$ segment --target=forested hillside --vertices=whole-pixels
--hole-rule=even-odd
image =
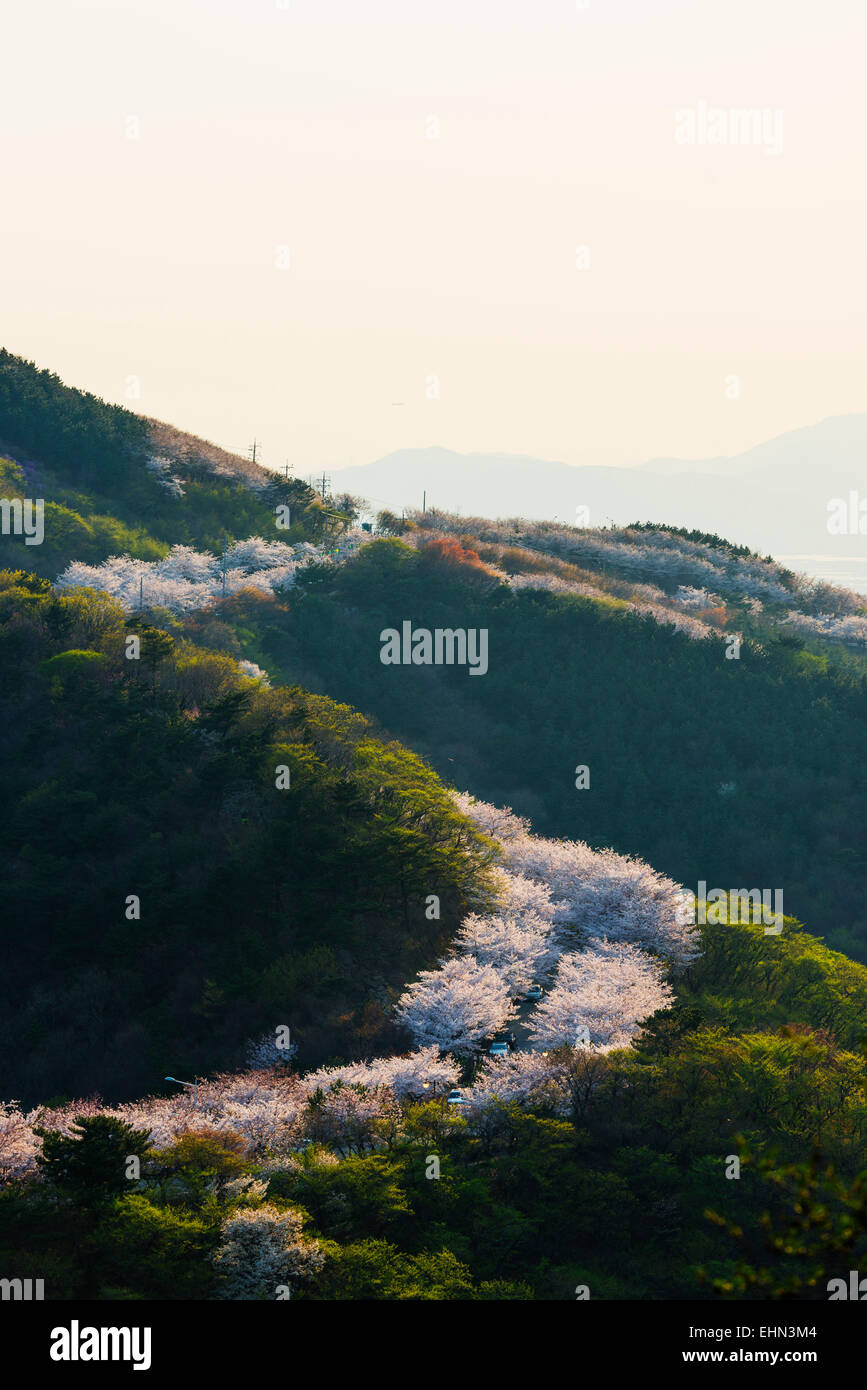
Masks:
[[[700,958],[679,981],[676,1007],[655,1017],[636,1048],[607,1050],[565,1047],[486,1063],[460,1106],[443,1105],[443,1091],[457,1079],[457,1067],[434,1047],[413,1057],[300,1076],[284,1065],[208,1081],[192,1110],[188,1097],[149,1097],[110,1112],[88,1101],[26,1115],[8,1104],[0,1112],[0,1257],[23,1276],[48,1277],[49,1297],[274,1299],[348,1300],[599,1299],[826,1299],[828,1282],[859,1266],[867,1249],[860,1170],[867,1126],[863,1038],[867,973],[788,924],[780,937],[765,937],[760,927],[727,925],[703,929]],[[131,1185],[122,1174],[129,1154],[141,1154],[142,1180]]]
[[[65,385],[55,375],[0,348],[0,497],[44,499],[44,541],[32,546],[13,533],[0,535],[0,565],[22,566],[52,580],[72,561],[98,563],[120,553],[148,561],[161,560],[173,545],[194,545],[217,554],[226,544],[258,533],[285,543],[320,540],[329,524],[333,533],[341,527],[340,515],[327,516],[320,498],[301,480],[280,478],[212,446]],[[275,510],[281,504],[288,509],[278,530]]]
[[[1,810],[5,925],[0,948],[0,1066],[5,1094],[32,1101],[97,1091],[111,1098],[129,1097],[172,1070],[196,1072],[244,1062],[244,1041],[288,1019],[307,1063],[395,1044],[389,993],[429,959],[455,924],[458,908],[482,890],[487,849],[428,767],[406,749],[378,738],[363,715],[297,689],[271,689],[243,674],[229,655],[203,651],[125,614],[113,600],[88,589],[60,595],[40,578],[6,571],[0,577],[0,701],[5,792]],[[427,920],[423,900],[431,892],[442,899],[441,920]],[[140,656],[128,658],[130,638],[140,641]]]
[[[221,617],[239,636],[243,653],[283,680],[296,681],[363,709],[426,757],[446,780],[531,816],[537,830],[638,854],[686,885],[782,888],[787,911],[854,957],[867,960],[867,925],[861,888],[867,853],[863,808],[867,791],[867,680],[861,662],[842,664],[773,628],[759,638],[743,635],[737,659],[729,659],[725,628],[696,637],[633,609],[615,597],[512,586],[464,548],[416,547],[396,538],[378,540],[342,565],[304,570],[289,594],[238,599]],[[462,667],[382,665],[380,633],[408,619],[421,628],[487,628],[490,664],[484,677],[472,679]],[[576,768],[589,768],[589,786],[577,788]],[[203,619],[187,618],[191,634],[201,634]]]
[[[9,501],[46,498],[44,542],[0,541],[0,748],[5,784],[0,830],[5,917],[0,956],[0,1266],[47,1282],[49,1299],[536,1299],[819,1298],[867,1252],[863,1189],[867,968],[811,936],[867,960],[864,896],[867,697],[863,605],[713,535],[637,525],[616,533],[433,516],[379,517],[376,538],[353,528],[355,498],[328,503],[299,482],[273,479],[212,446],[68,388],[6,352],[0,355],[0,491]],[[486,632],[485,667],[383,662],[384,633],[411,628]],[[781,931],[728,912],[696,923],[683,898],[706,888],[783,891]]]

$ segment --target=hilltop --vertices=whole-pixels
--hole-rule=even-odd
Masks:
[[[455,532],[424,531],[372,541],[340,565],[301,571],[289,593],[244,604],[242,653],[281,680],[296,681],[364,710],[425,757],[446,780],[530,816],[538,831],[638,854],[681,883],[780,888],[789,911],[858,959],[867,958],[867,928],[860,881],[867,851],[861,811],[867,792],[867,668],[863,655],[787,619],[795,582],[755,559],[718,547],[715,567],[698,552],[715,549],[707,540],[687,543],[671,534],[636,532],[632,544],[615,536],[574,536],[581,562],[457,530],[466,520],[454,519]],[[410,620],[419,627],[487,631],[488,673],[474,680],[459,666],[382,665],[380,634]],[[589,570],[586,551],[598,544],[616,560],[618,546],[640,562],[645,545],[653,571],[621,580],[615,568]],[[696,588],[696,565],[712,575],[713,591]],[[579,768],[589,768],[589,785],[578,787]]]
[[[867,413],[833,417],[783,434],[735,456],[702,460],[654,459],[634,467],[579,465],[505,453],[460,453],[439,447],[400,450],[369,463],[333,472],[334,486],[377,500],[375,505],[397,511],[420,508],[425,490],[429,507],[492,519],[513,516],[597,527],[627,525],[632,519],[706,530],[712,516],[714,529],[737,543],[776,553],[828,553],[831,548],[850,556],[867,554],[864,535],[832,537],[827,530],[828,502],[862,488],[863,462],[867,448]]]
[[[0,535],[0,565],[21,566],[52,580],[71,562],[99,563],[120,553],[146,562],[164,559],[173,545],[192,545],[217,555],[228,542],[259,534],[286,543],[314,542],[346,523],[347,518],[327,514],[320,497],[302,481],[275,476],[241,458],[158,421],[150,420],[64,385],[57,376],[0,349],[0,489],[6,498],[43,498],[45,503],[45,539],[41,545],[27,546],[19,535]],[[278,528],[276,508],[286,506],[289,523]]]
[[[269,479],[213,446],[89,397],[7,354],[0,361],[0,433],[6,498],[47,497],[45,546],[4,537],[0,578],[0,721],[7,778],[0,855],[9,923],[1,950],[0,1252],[22,1276],[46,1278],[49,1298],[272,1298],[278,1284],[298,1299],[569,1299],[585,1284],[594,1298],[815,1297],[864,1252],[857,1174],[866,1116],[863,1031],[867,970],[804,930],[800,919],[854,956],[867,959],[863,890],[867,777],[867,614],[860,595],[810,581],[724,535],[649,521],[605,529],[428,512],[380,513],[375,537],[293,480]],[[486,631],[486,668],[382,663],[382,632],[418,628]],[[728,911],[697,925],[682,918],[683,891],[783,891],[779,935]],[[515,1026],[518,1050],[484,1060],[489,1039]],[[801,1255],[791,1255],[795,1201],[811,1232]],[[169,1074],[201,1080],[195,1103],[170,1089]],[[143,1165],[134,1191],[123,1174],[130,1154]],[[531,980],[544,982],[541,1000],[520,1002]],[[733,1154],[744,1162],[740,1183],[727,1182]],[[808,1159],[819,1144],[832,1172]]]

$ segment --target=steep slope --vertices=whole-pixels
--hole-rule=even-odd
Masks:
[[[847,1192],[867,1135],[863,1042],[867,972],[802,931],[793,911],[857,953],[864,949],[865,669],[853,638],[864,607],[850,594],[821,591],[719,537],[640,527],[604,532],[416,516],[416,530],[299,562],[265,526],[276,496],[202,443],[164,432],[157,461],[126,418],[25,368],[9,368],[29,403],[8,438],[7,488],[50,485],[77,519],[38,563],[66,584],[53,589],[16,537],[18,570],[0,575],[0,755],[10,772],[0,843],[8,922],[1,957],[0,1262],[48,1282],[48,1298],[272,1298],[278,1284],[300,1299],[571,1299],[581,1283],[601,1297],[824,1296],[820,1280],[856,1265],[863,1252],[857,1189]],[[678,883],[783,889],[788,914],[779,935],[719,914],[696,935],[677,918]],[[384,630],[484,630],[486,669],[382,661]],[[547,994],[520,1022],[521,1051],[472,1071],[480,1036],[513,1020],[512,996],[542,978]],[[807,1203],[817,1251],[792,1259],[785,1238],[769,1254],[737,1231],[787,1230],[797,1200]],[[323,537],[317,501],[296,493],[298,541]],[[843,1181],[785,1170],[820,1144]],[[203,1080],[195,1102],[160,1083],[166,1072]],[[150,568],[119,557],[124,525]],[[143,1159],[135,1192],[121,1174],[130,1153]],[[743,1142],[743,1180],[727,1182],[727,1164]],[[495,806],[452,795],[446,785],[470,786]],[[380,734],[373,714],[430,760]],[[464,1102],[446,1106],[441,1092],[460,1081]],[[270,1040],[288,1026],[293,1045],[284,1055]],[[135,579],[153,582],[139,612]],[[826,614],[844,632],[810,628]],[[533,816],[532,833],[503,803]],[[760,1160],[779,1149],[767,1183]],[[104,578],[123,603],[94,589]]]
[[[283,1064],[203,1082],[194,1111],[187,1097],[150,1096],[112,1110],[90,1101],[25,1114],[15,1105],[0,1108],[0,1256],[23,1277],[43,1277],[48,1298],[275,1298],[275,1285],[289,1287],[292,1299],[574,1300],[579,1285],[594,1299],[828,1298],[828,1281],[859,1267],[865,1251],[865,1224],[857,1180],[867,1123],[863,1044],[867,970],[828,951],[788,921],[781,936],[767,937],[759,927],[729,924],[702,929],[702,955],[678,981],[679,1003],[654,1017],[635,1048],[603,1051],[572,1046],[485,1063],[461,1106],[445,1105],[443,1092],[459,1078],[455,1061],[432,1048],[404,1057],[297,1074]],[[122,1172],[130,1152],[142,1155],[142,1180],[131,1193]],[[731,1182],[733,1155],[739,1155],[739,1181]],[[808,1158],[821,1145],[822,1165]]]
[[[867,855],[863,818],[867,780],[867,682],[861,661],[835,663],[796,634],[768,633],[731,645],[748,616],[742,606],[740,627],[710,626],[706,640],[633,610],[623,599],[510,585],[459,545],[418,549],[392,538],[374,542],[338,568],[311,569],[284,597],[262,602],[251,595],[225,615],[242,637],[243,653],[282,680],[298,681],[369,712],[431,762],[445,779],[530,816],[537,830],[637,854],[687,886],[780,888],[788,911],[860,959],[867,955],[867,931],[861,882]],[[486,630],[489,669],[474,679],[463,666],[383,664],[381,634],[408,621],[418,628]],[[189,631],[199,637],[203,622],[191,617]],[[588,769],[589,785],[580,786],[582,766]]]
[[[149,562],[164,557],[172,545],[195,545],[217,555],[226,543],[256,535],[288,543],[311,542],[340,530],[347,518],[327,513],[320,498],[302,481],[277,477],[241,458],[162,423],[149,420],[62,384],[56,376],[0,349],[0,496],[13,500],[44,500],[43,538],[35,544],[6,526],[0,538],[0,566],[24,567],[52,580],[71,562],[98,563],[113,555],[126,554]]]
[[[457,809],[431,769],[401,746],[380,739],[362,715],[300,690],[274,690],[244,675],[226,653],[205,652],[125,614],[113,600],[89,590],[60,595],[36,576],[0,573],[0,700],[5,787],[0,838],[6,924],[0,949],[0,1056],[4,1093],[34,1100],[97,1090],[108,1097],[129,1096],[172,1070],[184,1074],[242,1062],[246,1040],[287,1021],[308,1063],[394,1041],[389,994],[418,966],[428,962],[462,906],[483,895],[489,847]],[[432,921],[423,910],[428,893],[438,894],[443,914]]]

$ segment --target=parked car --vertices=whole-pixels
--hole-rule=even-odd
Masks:
[[[543,987],[538,984],[532,984],[526,992],[524,998],[529,1001],[537,1001],[542,998],[544,991]]]
[[[461,1105],[466,1103],[465,1097],[459,1089],[455,1089],[450,1091],[447,1097],[447,1104],[452,1105]]]
[[[489,1055],[493,1057],[503,1057],[509,1055],[509,1045],[507,1041],[498,1042],[491,1043],[489,1050]]]

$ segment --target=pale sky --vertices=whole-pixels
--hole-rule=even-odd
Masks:
[[[393,449],[436,444],[464,451],[506,451],[576,462],[636,462],[652,456],[732,453],[823,416],[867,409],[867,306],[865,184],[867,5],[858,0],[574,0],[45,0],[7,8],[0,21],[0,308],[0,343],[80,386],[240,451],[257,435],[269,466],[291,460],[299,472],[366,462]],[[700,107],[782,112],[783,146],[677,143],[675,114]]]

